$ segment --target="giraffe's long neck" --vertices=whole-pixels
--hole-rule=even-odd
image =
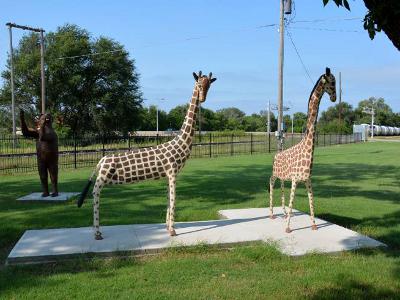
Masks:
[[[320,79],[315,86],[310,96],[308,107],[308,113],[307,122],[306,129],[307,127],[306,135],[304,139],[307,144],[311,143],[312,147],[314,147],[314,139],[316,131],[316,125],[318,114],[319,107],[321,98],[322,98],[324,92],[323,83],[321,79]]]
[[[199,91],[196,83],[193,91],[191,100],[189,104],[188,110],[183,123],[179,134],[177,137],[178,139],[182,139],[187,145],[191,146],[193,140],[193,136],[195,131],[196,118],[197,114],[197,109],[199,105]]]

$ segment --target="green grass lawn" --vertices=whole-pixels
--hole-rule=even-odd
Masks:
[[[270,298],[343,299],[350,298],[369,299],[400,299],[400,144],[386,142],[342,145],[316,149],[313,180],[316,216],[368,235],[389,245],[388,249],[363,250],[339,253],[332,255],[312,254],[296,258],[282,255],[273,246],[260,243],[253,246],[237,246],[230,250],[222,250],[214,247],[200,246],[189,249],[172,249],[151,257],[78,260],[48,265],[0,267],[0,298],[11,299],[107,299],[112,297],[118,299],[259,299]],[[259,154],[240,156],[189,160],[177,182],[177,221],[216,219],[218,210],[230,208],[263,207],[267,205],[266,184],[271,173],[272,155]],[[15,198],[39,189],[37,174],[24,175],[0,177],[0,260],[2,265],[12,247],[27,229],[91,226],[92,220],[91,199],[79,210],[74,203],[60,204],[38,204],[16,203]],[[166,207],[166,181],[152,181],[135,185],[107,186],[101,194],[101,225],[164,222]],[[62,171],[60,175],[60,191],[81,191],[92,169],[82,169],[78,171]],[[308,204],[304,185],[299,185],[294,208],[308,212]],[[275,193],[277,206],[280,193]]]

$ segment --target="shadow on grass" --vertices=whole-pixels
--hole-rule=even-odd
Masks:
[[[207,170],[184,169],[177,182],[177,222],[182,212],[191,216],[195,212],[204,213],[204,218],[217,214],[218,209],[249,207],[251,205],[265,206],[267,202],[267,183],[271,174],[271,165],[252,164],[242,165],[228,164],[219,169]],[[22,182],[15,178],[6,179],[7,188],[1,191],[0,208],[1,213],[0,230],[0,248],[10,248],[27,229],[92,226],[92,199],[88,198],[82,209],[77,208],[75,202],[59,204],[16,203],[15,198],[39,189],[39,183],[36,174]],[[362,197],[368,200],[389,201],[396,204],[400,203],[399,193],[394,191],[400,184],[400,167],[350,163],[342,164],[327,164],[319,163],[314,166],[313,186],[316,198],[333,200],[337,197],[355,196]],[[166,197],[166,180],[162,180],[150,183],[141,183],[136,185],[106,186],[101,197],[101,225],[144,223],[164,223],[167,202]],[[380,229],[375,238],[389,245],[393,249],[379,250],[389,256],[399,257],[400,241],[400,234],[397,229],[400,225],[400,211],[394,211],[379,217],[357,219],[328,213],[317,215],[323,219],[347,227],[365,227],[372,226]],[[21,278],[32,278],[39,275],[44,276],[53,273],[84,272],[97,271],[97,265],[86,262],[78,262],[71,264],[58,264],[53,270],[46,268],[42,271],[38,267],[21,268],[15,275],[11,268],[1,275],[7,275],[8,285],[19,271]],[[87,173],[81,173],[72,178],[66,179],[59,185],[61,191],[81,191],[87,179]],[[378,189],[375,183],[365,186],[365,181],[373,182],[376,178],[386,181],[390,189]],[[367,287],[367,291],[372,298],[386,295],[386,291],[382,291]],[[363,285],[354,281],[349,281],[342,287],[347,290],[358,289]],[[332,293],[340,293],[341,285],[333,288]],[[347,184],[338,187],[337,180],[343,180]],[[256,201],[257,196],[262,195],[263,202]],[[400,266],[395,276],[400,279]],[[319,296],[330,295],[321,290]],[[3,255],[0,259],[6,259]]]
[[[399,299],[399,294],[395,289],[391,290],[387,288],[381,288],[353,279],[343,279],[349,276],[345,274],[339,274],[332,287],[325,287],[315,291],[313,291],[306,297],[309,299],[313,299],[317,300],[324,299]]]

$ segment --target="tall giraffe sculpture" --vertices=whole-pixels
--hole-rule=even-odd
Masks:
[[[197,110],[200,104],[206,100],[208,90],[216,78],[212,78],[212,73],[205,77],[200,70],[199,74],[193,73],[195,83],[192,96],[184,122],[178,135],[172,140],[156,146],[138,149],[121,154],[112,155],[103,157],[97,165],[82,193],[78,201],[78,207],[81,207],[91,185],[93,177],[97,174],[97,176],[92,194],[94,198],[93,209],[93,221],[96,241],[102,239],[99,222],[99,207],[100,193],[103,187],[107,184],[123,184],[134,183],[150,179],[159,179],[165,177],[168,179],[168,198],[169,200],[166,219],[167,230],[172,237],[176,235],[174,227],[175,205],[175,197],[176,177],[185,164],[191,153],[192,143],[195,129]]]
[[[317,230],[314,217],[313,190],[312,192],[311,178],[313,162],[313,156],[317,117],[321,98],[325,92],[329,95],[332,102],[336,102],[336,93],[335,78],[331,73],[329,68],[326,68],[326,73],[320,76],[311,93],[309,100],[308,106],[307,129],[304,137],[299,143],[283,151],[276,154],[274,158],[273,169],[273,173],[270,179],[269,185],[270,197],[270,218],[274,220],[273,209],[273,189],[276,179],[279,178],[281,182],[282,202],[282,206],[286,219],[286,232],[291,233],[290,223],[296,188],[299,182],[305,182],[309,199],[310,213],[312,225],[312,230]],[[291,181],[291,188],[289,206],[289,212],[286,214],[284,192],[284,181]]]

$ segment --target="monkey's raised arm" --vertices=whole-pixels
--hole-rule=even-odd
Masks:
[[[25,120],[24,113],[22,109],[20,112],[21,129],[24,137],[29,137],[36,138],[36,140],[39,136],[38,132],[35,130],[27,127]]]

